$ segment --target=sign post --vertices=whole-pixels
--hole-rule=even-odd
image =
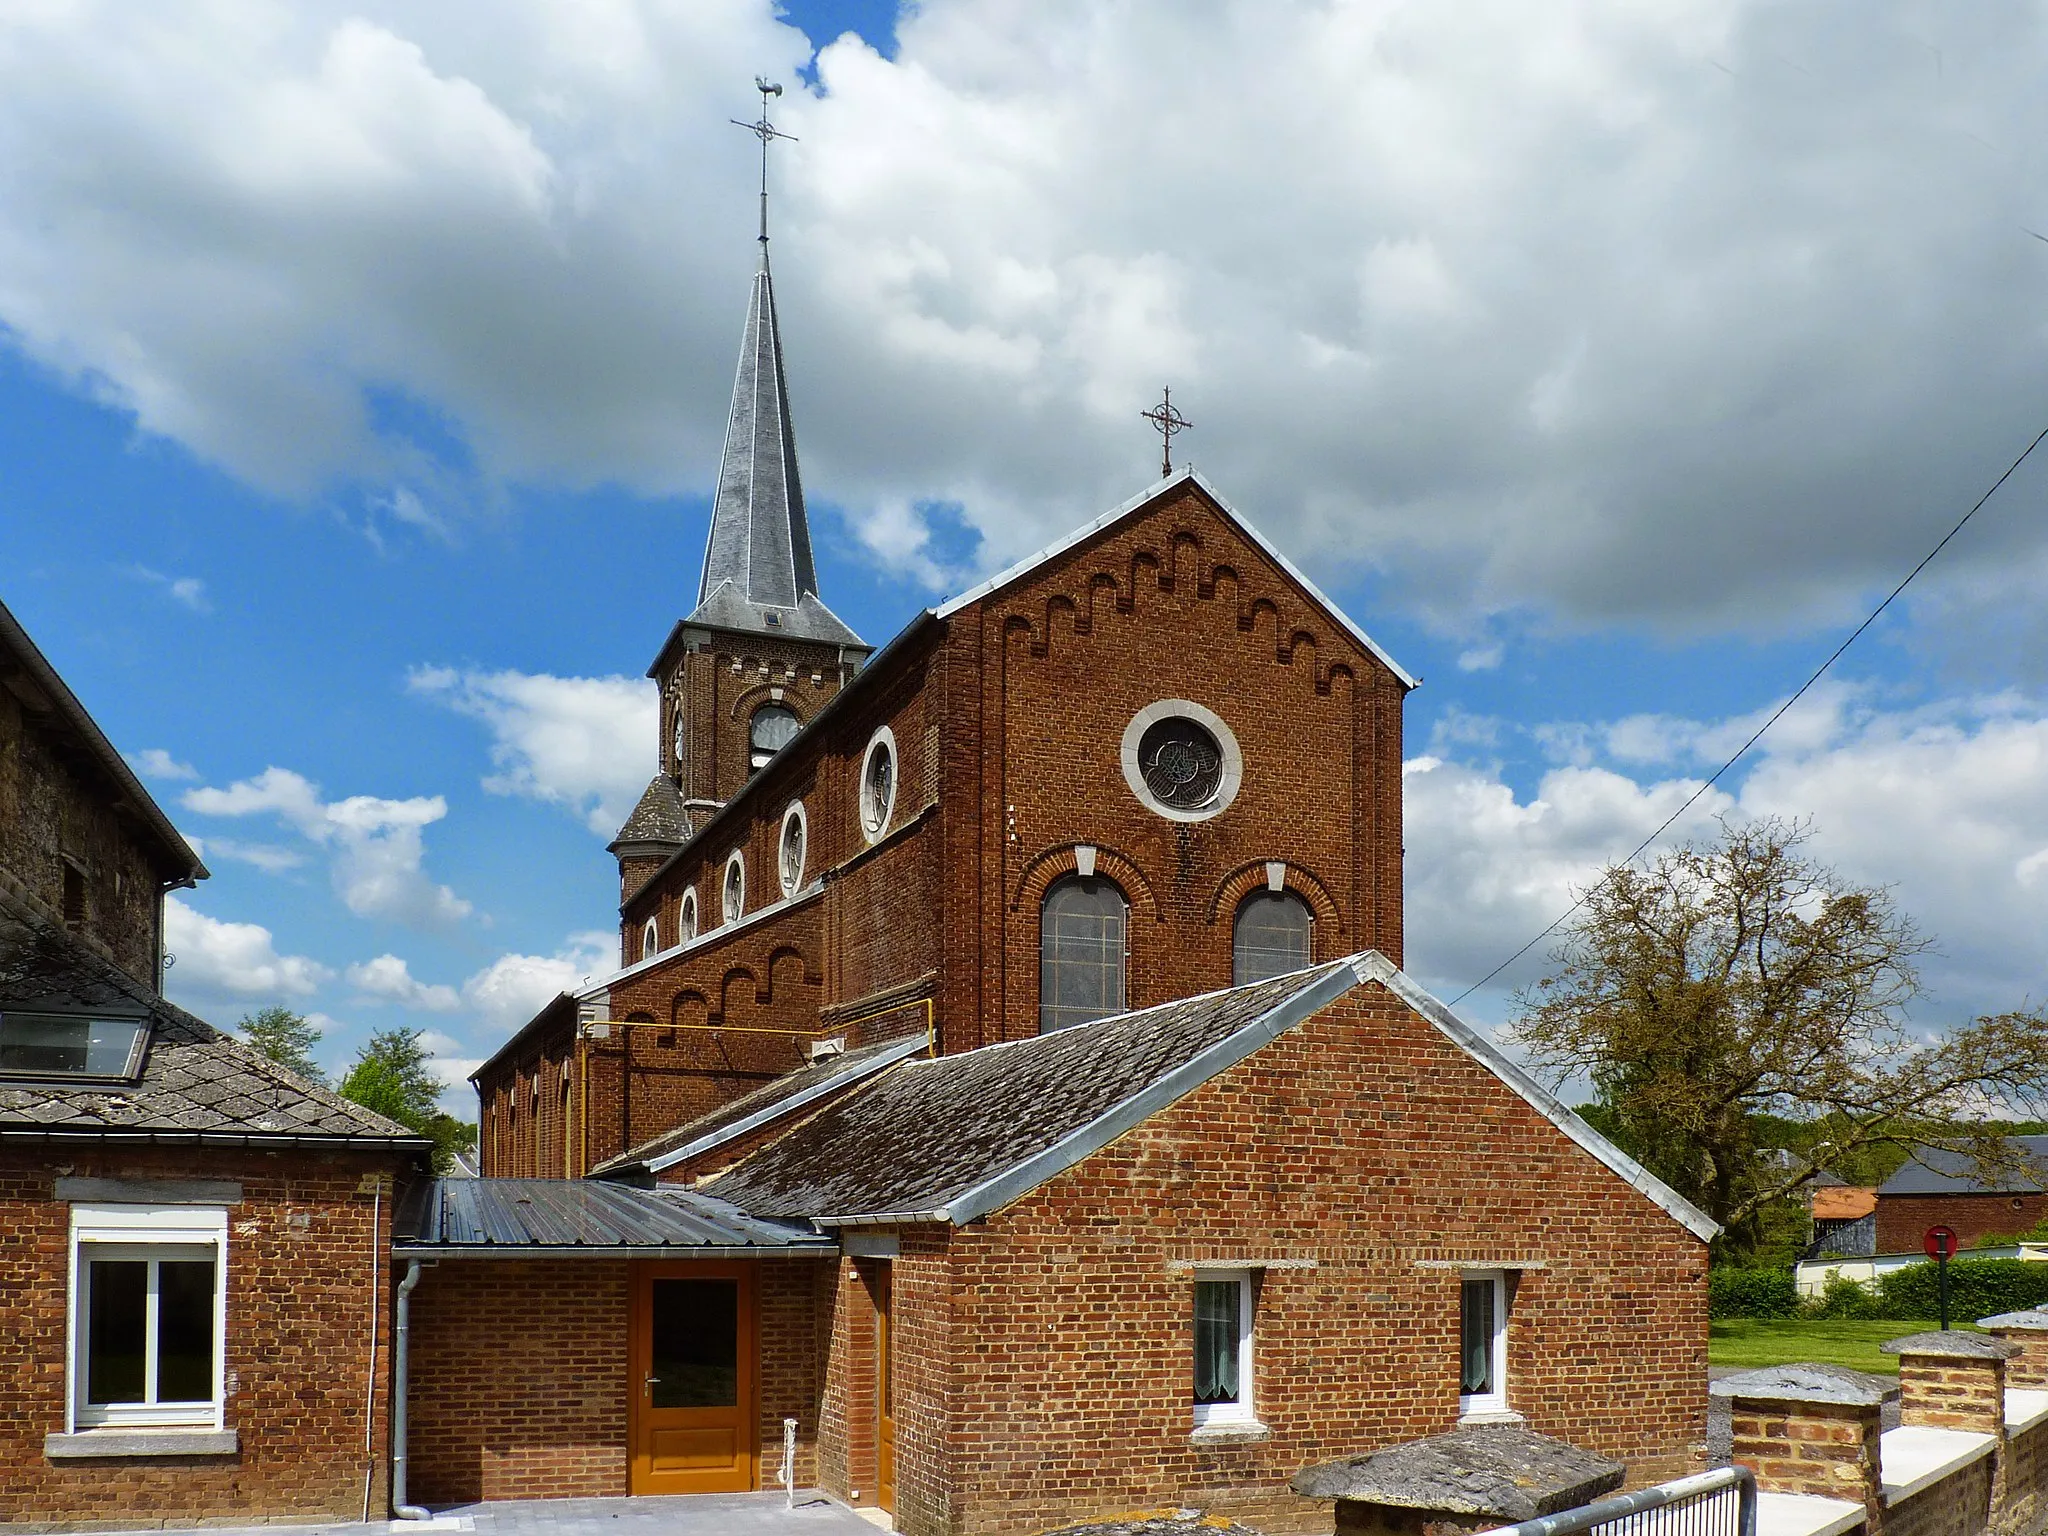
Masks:
[[[1958,1241],[1956,1231],[1945,1225],[1936,1225],[1927,1229],[1923,1236],[1923,1246],[1926,1253],[1937,1265],[1940,1326],[1943,1331],[1948,1331],[1950,1326],[1950,1312],[1948,1263],[1956,1250]]]

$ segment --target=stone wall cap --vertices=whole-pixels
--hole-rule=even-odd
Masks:
[[[1876,1406],[1900,1396],[1897,1381],[1835,1366],[1805,1363],[1760,1368],[1710,1382],[1710,1396],[1774,1402],[1808,1402],[1859,1406]]]
[[[1990,1335],[1966,1332],[1932,1330],[1881,1343],[1880,1350],[1885,1354],[1929,1356],[1956,1359],[2010,1359],[2024,1352],[2019,1345]]]
[[[1469,1426],[1431,1437],[1390,1446],[1373,1454],[1305,1467],[1290,1480],[1292,1491],[1312,1499],[1336,1499],[1518,1522],[1586,1504],[1620,1487],[1626,1472],[1622,1463],[1519,1426]]]
[[[2031,1309],[2003,1313],[1978,1320],[1978,1326],[1982,1328],[2016,1332],[2048,1332],[2048,1311]]]

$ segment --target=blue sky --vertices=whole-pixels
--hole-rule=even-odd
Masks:
[[[1409,708],[1410,967],[1447,996],[1465,988],[1654,825],[2024,447],[2048,409],[2030,151],[1974,148],[2037,142],[2039,26],[2018,9],[1942,24],[1939,79],[1920,69],[1913,13],[1821,6],[1799,20],[1743,3],[1671,5],[1660,27],[1597,5],[1561,33],[1508,9],[1497,47],[1393,10],[1129,9],[935,2],[897,25],[892,6],[723,4],[684,19],[628,6],[638,32],[548,42],[561,13],[536,0],[502,28],[460,6],[434,19],[299,6],[263,43],[203,54],[203,20],[109,41],[87,15],[0,23],[0,130],[33,124],[37,151],[0,175],[0,593],[205,853],[215,878],[182,897],[171,992],[218,1022],[275,1001],[321,1016],[335,1065],[375,1026],[425,1027],[457,1077],[557,986],[608,964],[616,886],[606,835],[654,763],[643,667],[693,594],[751,250],[751,73],[790,81],[777,115],[800,139],[778,165],[778,281],[824,595],[869,640],[885,640],[919,607],[1143,487],[1157,470],[1141,409],[1171,380],[1193,459],[1425,682]],[[1942,942],[1923,1021],[2039,1000],[2048,899],[2048,725],[2039,660],[2043,479],[2029,465],[1907,602],[1704,808],[1812,816],[1820,853],[1896,895]],[[1292,84],[1347,54],[1381,90],[1299,106]],[[1161,50],[1208,92],[1193,115],[1153,78]],[[1526,965],[1471,1000],[1497,1022]],[[167,70],[166,104],[131,88],[136,63]]]

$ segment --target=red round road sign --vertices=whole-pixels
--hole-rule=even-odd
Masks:
[[[1926,1229],[1923,1238],[1923,1247],[1929,1258],[1939,1261],[1951,1258],[1957,1250],[1958,1239],[1955,1230],[1945,1225],[1937,1225]]]

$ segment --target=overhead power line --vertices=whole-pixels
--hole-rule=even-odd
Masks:
[[[1827,674],[1834,664],[1886,611],[2048,438],[2048,425],[2026,447],[1942,537],[1868,615],[1708,778],[1629,854],[1623,865],[1633,864],[1705,794],[1755,747],[1772,726]],[[1453,1008],[1555,932],[1584,906],[1587,898],[1582,893],[1565,912],[1451,1000]]]

